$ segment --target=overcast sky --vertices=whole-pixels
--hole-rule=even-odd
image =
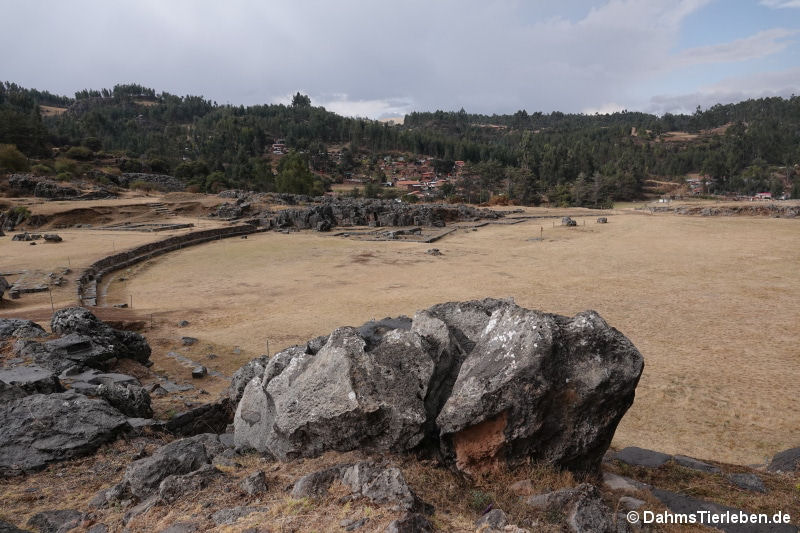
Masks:
[[[202,95],[219,103],[244,104],[285,102],[298,90],[311,96],[312,102],[343,114],[377,118],[400,115],[413,110],[459,109],[490,114],[518,111],[608,112],[623,109],[660,113],[687,111],[753,97],[800,94],[800,0],[584,0],[472,1],[458,0],[218,1],[144,0],[130,1],[0,0],[0,79],[69,96],[79,89],[111,87],[118,83],[136,82],[169,93]]]

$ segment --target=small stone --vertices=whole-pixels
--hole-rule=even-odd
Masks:
[[[268,490],[268,486],[266,482],[266,476],[261,470],[250,475],[243,479],[239,486],[244,492],[251,496],[265,492]]]
[[[201,365],[194,368],[193,367],[192,374],[192,378],[200,379],[206,376],[208,372],[206,367]]]
[[[191,346],[197,343],[198,339],[193,337],[185,336],[181,338],[181,341],[184,346]]]
[[[185,327],[191,324],[189,323],[191,322],[184,320],[182,320],[177,323],[178,328],[179,327]]]
[[[385,533],[434,533],[434,527],[426,517],[418,513],[409,513],[402,518],[391,522],[386,528]]]
[[[729,480],[738,487],[748,491],[764,493],[767,492],[762,480],[755,474],[751,473],[737,473],[728,475]]]
[[[633,466],[642,466],[651,468],[655,468],[661,466],[671,459],[670,455],[655,451],[636,447],[627,447],[616,454],[615,458],[620,461]]]
[[[677,455],[672,458],[678,465],[695,470],[711,473],[721,473],[719,468],[709,464],[687,456]]]
[[[619,499],[619,504],[620,508],[627,510],[636,510],[643,506],[646,502],[640,499],[635,498],[627,496],[624,496]]]
[[[493,509],[481,517],[474,524],[479,528],[487,526],[491,529],[500,529],[506,526],[508,521],[506,514],[500,509]]]

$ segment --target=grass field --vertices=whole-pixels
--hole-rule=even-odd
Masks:
[[[524,307],[570,315],[592,307],[631,339],[645,356],[646,365],[635,403],[620,425],[614,445],[634,445],[741,464],[760,463],[778,451],[797,444],[800,413],[800,280],[798,276],[800,223],[795,220],[735,217],[698,218],[669,215],[648,216],[619,210],[606,225],[595,224],[593,216],[576,228],[552,227],[550,220],[507,226],[492,225],[475,232],[460,231],[435,244],[354,241],[317,233],[269,233],[215,242],[158,258],[127,273],[128,281],[110,283],[107,302],[127,301],[132,293],[138,314],[154,313],[168,325],[187,318],[192,324],[180,330],[161,329],[156,334],[172,338],[185,334],[197,337],[221,355],[213,364],[227,373],[265,350],[268,340],[272,352],[344,325],[357,325],[372,318],[408,314],[439,302],[488,297],[512,297]],[[433,245],[444,253],[438,257],[424,254]],[[155,359],[168,347],[154,346]],[[544,242],[530,240],[538,235],[544,227]]]

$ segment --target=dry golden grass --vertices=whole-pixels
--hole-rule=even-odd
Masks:
[[[507,226],[492,225],[475,232],[460,231],[435,244],[354,241],[315,233],[267,234],[210,243],[157,259],[123,283],[111,284],[108,302],[125,301],[131,293],[139,313],[155,313],[168,323],[187,318],[192,324],[180,332],[213,344],[222,352],[215,364],[226,373],[265,351],[268,340],[271,353],[346,324],[359,325],[368,319],[407,314],[443,301],[510,296],[525,307],[570,315],[588,308],[595,309],[636,344],[647,362],[634,405],[622,421],[615,440],[617,446],[633,445],[738,463],[760,463],[781,449],[797,445],[796,430],[800,421],[800,375],[797,346],[800,335],[800,282],[796,274],[800,251],[796,245],[799,226],[796,220],[756,218],[699,218],[619,213],[606,225],[595,224],[593,216],[577,228],[552,227],[550,220]],[[436,258],[424,253],[432,245],[444,253]],[[537,236],[543,225],[545,242],[528,240]],[[239,355],[231,354],[234,345],[242,347]]]

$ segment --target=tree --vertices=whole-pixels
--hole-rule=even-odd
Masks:
[[[325,189],[323,181],[309,170],[306,160],[299,154],[294,151],[282,158],[278,168],[279,172],[275,180],[275,187],[277,192],[297,194],[314,195],[319,195],[323,194]]]
[[[291,106],[296,108],[299,107],[311,107],[311,102],[310,97],[306,95],[302,95],[299,91],[294,96],[292,100]]]

